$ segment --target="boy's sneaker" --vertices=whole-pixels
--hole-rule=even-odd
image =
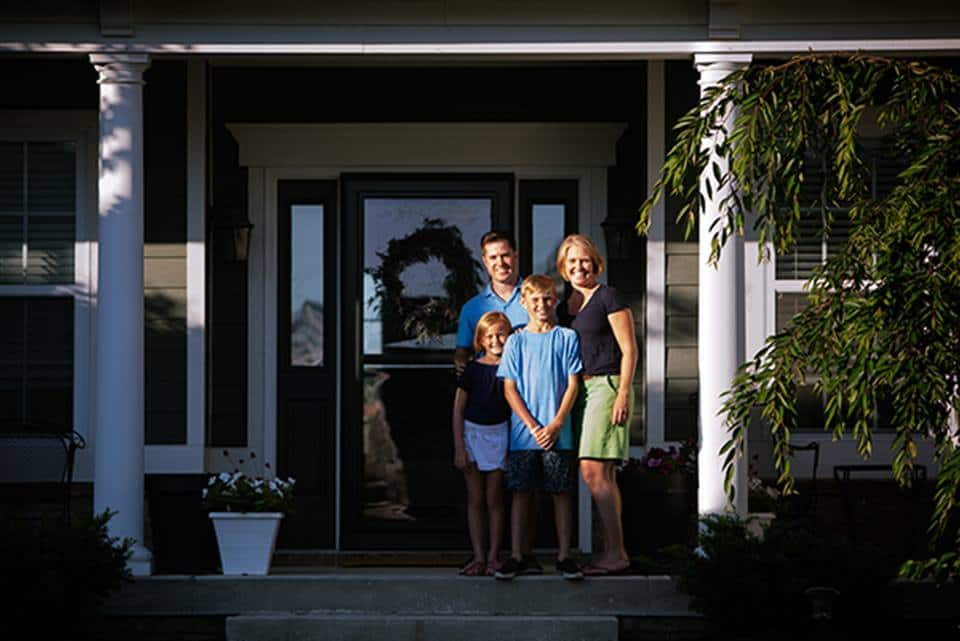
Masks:
[[[527,575],[543,574],[543,568],[536,556],[532,554],[528,554],[523,556],[523,557],[519,564],[519,573]]]
[[[568,557],[562,560],[558,560],[556,564],[556,569],[558,573],[562,574],[563,578],[567,580],[579,580],[583,579],[583,573],[578,563],[571,558]]]
[[[512,557],[509,557],[494,573],[494,577],[499,580],[512,580],[518,573],[520,571],[521,563]]]

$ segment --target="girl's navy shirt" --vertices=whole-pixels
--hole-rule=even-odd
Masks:
[[[566,301],[558,307],[558,317],[560,324],[574,329],[579,335],[584,375],[619,375],[622,354],[607,316],[628,307],[614,288],[601,284],[577,314],[570,315]]]
[[[486,365],[475,360],[467,363],[465,368],[457,383],[458,387],[464,390],[468,393],[467,403],[464,412],[464,418],[471,422],[484,425],[494,425],[502,423],[509,419],[511,412],[504,395],[503,380],[496,377],[498,365]]]

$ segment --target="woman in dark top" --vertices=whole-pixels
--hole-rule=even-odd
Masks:
[[[583,384],[574,417],[580,432],[579,454],[581,474],[595,501],[603,532],[603,553],[583,570],[585,575],[605,575],[621,573],[629,568],[630,562],[624,546],[621,521],[622,503],[616,480],[616,466],[628,458],[630,420],[633,409],[633,381],[638,355],[632,312],[613,289],[598,282],[597,278],[604,268],[604,262],[592,240],[585,236],[576,234],[567,237],[560,245],[557,256],[558,271],[572,286],[572,293],[559,312],[560,322],[576,330],[579,334],[583,367]]]

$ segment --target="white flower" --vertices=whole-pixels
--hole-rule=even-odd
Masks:
[[[221,472],[218,476],[217,478],[221,481],[225,483],[229,481],[230,481],[231,477],[229,474],[225,472]]]
[[[208,491],[205,487],[202,491],[202,498],[206,499],[208,494]]]

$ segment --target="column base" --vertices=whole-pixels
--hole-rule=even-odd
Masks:
[[[153,559],[151,551],[140,543],[136,543],[132,549],[132,554],[126,565],[134,576],[151,576],[153,572]]]

